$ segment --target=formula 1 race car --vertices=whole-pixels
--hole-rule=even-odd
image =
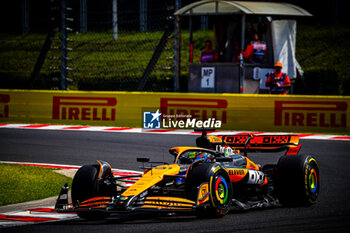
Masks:
[[[114,213],[123,213],[152,211],[173,213],[180,212],[191,212],[200,217],[222,217],[232,209],[247,209],[274,206],[308,206],[314,204],[319,194],[320,186],[319,168],[314,157],[310,155],[299,155],[300,146],[298,135],[264,135],[254,136],[249,134],[237,135],[208,135],[204,129],[201,136],[196,141],[198,147],[174,147],[169,150],[170,154],[174,156],[174,164],[150,162],[148,158],[137,158],[137,161],[142,163],[144,174],[136,176],[130,176],[118,177],[114,176],[110,165],[106,162],[100,161],[96,164],[83,166],[77,171],[72,184],[72,204],[68,204],[68,184],[64,185],[57,200],[55,208],[58,212],[76,212],[79,217],[86,219],[103,219]],[[274,152],[286,150],[286,154],[281,156],[277,164],[269,164],[262,167],[251,161],[247,156],[247,152],[263,151]],[[132,178],[140,178],[128,188],[122,180]]]

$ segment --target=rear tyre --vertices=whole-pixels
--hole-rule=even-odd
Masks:
[[[232,200],[232,185],[229,176],[226,171],[219,164],[207,163],[202,164],[192,168],[189,172],[186,179],[186,185],[185,189],[187,198],[196,202],[198,198],[199,190],[202,184],[207,184],[208,189],[209,193],[209,200],[207,204],[198,209],[196,213],[197,217],[206,218],[221,217],[228,213],[230,209]]]
[[[75,175],[73,180],[72,187],[72,201],[74,206],[76,206],[80,203],[86,200],[100,195],[97,190],[97,178],[99,173],[99,169],[100,169],[99,165],[85,165],[80,168]],[[103,219],[109,216],[109,214],[104,212],[97,213],[95,212],[79,212],[78,210],[77,214],[79,217],[90,220],[94,219],[95,220]]]
[[[286,206],[309,206],[315,203],[319,195],[320,185],[320,179],[319,168],[315,158],[309,155],[290,155],[281,157],[278,163],[277,168],[276,192],[280,203]]]

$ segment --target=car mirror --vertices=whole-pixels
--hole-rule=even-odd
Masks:
[[[149,162],[151,160],[148,158],[137,158],[137,162],[144,162],[142,163],[146,162]]]

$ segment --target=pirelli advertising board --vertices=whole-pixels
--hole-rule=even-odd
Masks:
[[[252,95],[228,94],[155,93],[121,92],[92,92],[70,91],[35,91],[13,90],[0,90],[0,123],[32,123],[109,126],[124,127],[135,127],[153,129],[188,128],[207,127],[225,130],[281,131],[292,132],[350,133],[350,97],[306,96]]]

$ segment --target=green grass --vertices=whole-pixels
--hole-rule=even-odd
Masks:
[[[72,69],[68,73],[68,77],[74,81],[70,86],[70,89],[78,89],[77,83],[81,80],[95,79],[103,81],[107,79],[134,79],[138,80],[142,75],[163,33],[162,31],[142,33],[137,32],[131,33],[119,33],[117,42],[113,40],[111,32],[102,32],[96,33],[92,32],[80,34],[69,34],[70,41],[67,45],[74,49],[67,54],[72,59],[68,61],[68,66]],[[0,78],[4,77],[17,78],[28,80],[35,64],[46,36],[45,34],[32,34],[18,35],[0,34]],[[169,39],[166,47],[156,65],[155,69],[151,75],[157,79],[172,78],[173,74],[174,39]],[[59,60],[51,58],[60,58],[60,51],[56,49],[51,49],[48,54],[40,74],[43,78],[55,77],[59,77],[59,70],[57,70],[60,64]],[[204,41],[209,38],[213,39],[213,31],[198,31],[195,35],[195,43],[194,60],[199,61],[200,54],[204,47]],[[181,58],[182,64],[182,75],[188,75],[188,43],[189,33],[186,31],[182,31],[182,54]],[[60,41],[54,39],[52,47],[60,47]]]
[[[71,186],[72,179],[63,175],[57,173],[52,170],[54,169],[29,166],[0,163],[0,206],[11,204],[24,202],[33,200],[37,200],[49,197],[58,195],[61,189],[62,185],[66,182]]]
[[[326,26],[321,26],[298,26],[297,32],[296,57],[302,67],[305,71],[325,69],[332,69],[336,71],[339,77],[343,79],[349,76],[350,72],[349,53],[350,55],[350,28],[345,26],[334,27]]]

